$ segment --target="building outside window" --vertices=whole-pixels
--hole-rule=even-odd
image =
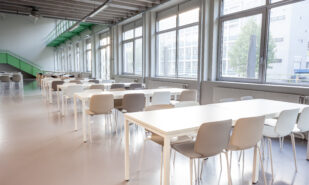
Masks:
[[[187,3],[181,4],[175,7],[157,13],[156,22],[156,77],[187,78],[197,79],[198,64],[199,44],[198,46],[199,32],[199,18],[200,12],[199,5],[199,1],[190,1]]]
[[[91,39],[87,39],[86,42],[86,72],[91,72],[92,70],[92,48]]]
[[[122,62],[123,60],[122,67],[122,73],[124,74],[137,75],[142,75],[143,63],[143,55],[142,50],[143,44],[142,39],[143,35],[142,26],[142,19],[135,21],[125,25],[122,28],[123,32],[122,35]]]
[[[99,67],[98,65],[100,72],[100,78],[105,79],[105,80],[110,79],[110,36],[109,32],[104,32],[106,33],[101,33],[99,36],[100,40],[99,42],[100,60]]]
[[[241,81],[248,81],[264,83],[299,84],[305,84],[309,85],[309,71],[306,66],[309,58],[308,46],[307,45],[309,38],[309,13],[308,15],[309,4],[309,0],[300,1],[296,1],[280,0],[222,0],[221,4],[220,31],[218,75],[218,80]]]

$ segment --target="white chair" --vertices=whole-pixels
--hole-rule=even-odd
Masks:
[[[175,108],[184,107],[192,106],[196,106],[200,105],[198,102],[194,101],[185,101],[181,102],[178,102],[174,104]]]
[[[227,169],[228,173],[228,181],[230,185],[232,184],[229,163],[228,156],[225,150],[228,145],[230,137],[230,133],[232,126],[232,120],[227,120],[225,121],[205,123],[200,126],[197,136],[195,141],[183,142],[185,143],[172,144],[172,148],[185,156],[190,158],[190,185],[194,184],[193,183],[193,162],[195,165],[194,159],[203,159],[215,156],[224,152],[226,156]],[[194,171],[199,171],[198,169]],[[194,176],[199,176],[198,174]]]
[[[307,148],[309,148],[309,107],[307,107],[303,109],[299,117],[296,125],[294,126],[293,133],[298,134],[307,132],[307,137],[308,135],[307,140],[308,138],[307,144]],[[307,160],[309,156],[309,150],[308,149],[307,152]]]
[[[230,160],[231,158],[232,160],[232,151],[243,151],[243,160],[245,154],[245,150],[251,148],[256,147],[259,153],[260,162],[263,174],[264,182],[264,184],[267,184],[266,178],[263,165],[261,153],[260,148],[257,144],[262,138],[263,136],[263,129],[265,120],[265,116],[257,116],[259,117],[254,117],[239,119],[235,124],[230,140],[227,150],[231,152]],[[243,161],[243,168],[244,166],[244,160]]]
[[[114,98],[112,94],[101,94],[99,95],[93,95],[90,99],[89,109],[86,111],[88,115],[92,117],[96,115],[105,115],[105,123],[107,124],[108,120],[110,124],[110,127],[112,127],[112,115],[114,107]],[[92,134],[91,121],[89,116],[88,118],[88,130],[90,141],[91,143],[92,141]],[[117,129],[117,124],[116,127],[115,129]]]
[[[284,137],[290,135],[293,148],[294,157],[295,169],[297,171],[296,153],[295,144],[294,134],[292,133],[294,126],[296,122],[299,111],[299,109],[293,109],[289,110],[286,110],[281,112],[278,118],[279,119],[266,119],[265,124],[265,126],[263,132],[263,136],[267,138],[268,140],[268,148],[270,157],[272,176],[272,180],[273,178],[273,167],[272,156],[271,139],[274,138],[279,138]]]
[[[105,88],[106,87],[102,84],[95,84],[93,85],[92,85],[88,88],[91,89],[101,89],[103,92]]]
[[[243,101],[244,100],[250,100],[255,99],[251,96],[244,96],[239,99],[241,100]]]
[[[152,97],[151,105],[157,105],[170,104],[171,94],[169,91],[163,91],[161,92],[154,92],[153,96]]]
[[[63,110],[63,114],[64,116],[65,112],[67,112],[67,107],[68,101],[69,99],[73,99],[74,97],[74,93],[82,92],[83,91],[83,87],[80,85],[74,85],[66,87],[63,91],[63,97],[62,101],[65,101],[62,103],[65,103],[65,110]]]
[[[237,100],[233,98],[223,98],[225,99],[220,99],[219,101],[220,103],[227,102],[232,102]]]

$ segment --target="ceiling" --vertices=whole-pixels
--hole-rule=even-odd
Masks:
[[[94,16],[87,18],[86,22],[101,24],[113,24],[140,13],[148,9],[161,3],[166,2],[166,0],[0,0],[0,12],[7,13],[11,13],[25,15],[31,15],[49,18],[62,19],[80,21],[104,3],[107,5],[104,9]]]

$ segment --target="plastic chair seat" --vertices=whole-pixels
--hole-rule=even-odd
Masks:
[[[275,131],[275,127],[273,126],[265,125],[263,131],[263,136],[270,138],[277,138],[281,136]]]
[[[195,143],[196,142],[192,141],[190,142],[175,144],[172,146],[174,150],[175,150],[183,155],[188,157],[191,158],[202,158],[204,157],[200,154],[194,152],[194,149]]]

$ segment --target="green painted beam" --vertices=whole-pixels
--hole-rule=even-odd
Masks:
[[[34,76],[36,76],[38,72],[39,73],[43,71],[42,70],[20,59],[16,57],[11,55],[8,53],[0,53],[0,63],[4,64],[8,64],[12,66],[21,70],[22,71]]]
[[[64,32],[47,44],[48,47],[56,47],[68,40],[75,36],[80,34],[82,32],[87,29],[91,29],[91,27],[95,24],[87,23],[82,22],[77,28],[72,31],[68,31],[68,30]]]

